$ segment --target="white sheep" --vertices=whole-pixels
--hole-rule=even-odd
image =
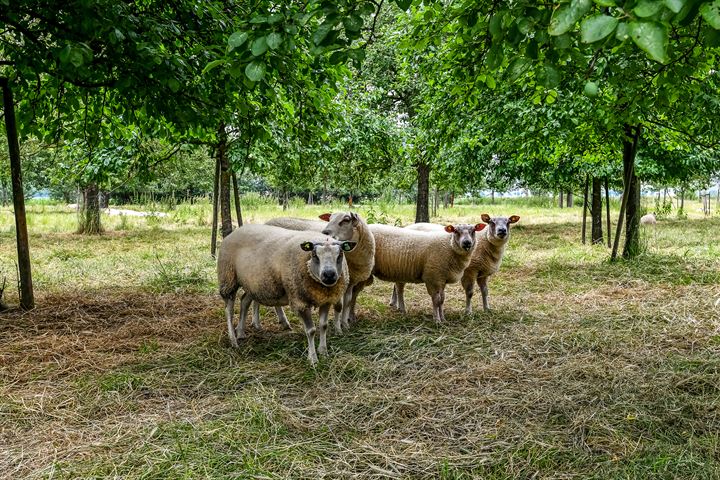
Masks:
[[[237,339],[245,337],[244,327],[248,308],[253,300],[261,304],[278,307],[288,305],[295,310],[303,320],[308,343],[308,357],[313,366],[318,362],[314,343],[315,327],[312,318],[312,307],[319,308],[320,341],[318,351],[322,355],[327,353],[326,337],[328,312],[331,306],[339,302],[347,287],[349,276],[344,254],[354,247],[354,242],[339,242],[320,235],[307,232],[298,232],[268,225],[246,225],[237,229],[223,240],[218,255],[218,278],[220,295],[224,299],[228,333],[233,347],[238,345]],[[233,312],[236,293],[240,287],[244,290],[241,300],[240,320],[236,330],[233,329]]]
[[[447,283],[457,283],[470,261],[476,243],[475,232],[483,229],[485,225],[481,224],[471,225],[447,225],[444,230],[448,233],[422,232],[384,225],[371,224],[370,229],[375,238],[376,248],[374,274],[379,279],[396,283],[396,291],[390,304],[402,311],[405,311],[403,292],[405,283],[424,283],[433,303],[433,317],[437,323],[445,320],[443,309],[445,287]]]
[[[651,225],[655,226],[657,224],[657,220],[655,214],[653,213],[649,213],[645,215],[643,215],[640,219],[640,224],[645,225]]]
[[[508,217],[491,217],[486,213],[481,215],[482,220],[489,226],[479,237],[470,262],[462,275],[461,283],[466,295],[466,306],[465,313],[469,316],[472,312],[471,299],[474,293],[474,285],[476,281],[481,291],[483,302],[484,311],[489,311],[488,286],[488,278],[499,270],[504,252],[510,236],[510,225],[519,221],[520,217],[516,215]],[[408,226],[405,228],[421,231],[438,231],[442,229],[442,225],[421,223]]]
[[[334,238],[339,241],[351,241],[356,242],[356,247],[345,255],[348,266],[350,277],[347,291],[343,297],[342,310],[335,316],[335,331],[341,334],[343,329],[349,329],[349,322],[356,320],[355,307],[358,294],[362,287],[371,283],[375,252],[375,242],[374,237],[367,224],[358,214],[351,212],[336,212],[332,214],[328,213],[319,216],[324,222],[288,217],[278,218],[270,220],[265,224],[277,226],[293,230],[308,230],[319,231]]]

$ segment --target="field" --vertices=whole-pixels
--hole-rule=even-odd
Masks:
[[[329,335],[330,356],[313,369],[304,356],[306,340],[298,319],[292,314],[293,331],[280,331],[272,311],[263,311],[263,332],[249,328],[250,338],[236,351],[229,347],[209,249],[209,204],[180,205],[164,218],[104,218],[107,234],[93,239],[74,234],[75,213],[58,204],[34,203],[28,208],[37,308],[27,314],[16,310],[0,315],[0,477],[5,478],[503,478],[720,478],[720,217],[703,218],[696,202],[690,202],[689,219],[670,217],[644,233],[646,251],[637,261],[609,263],[607,247],[580,244],[581,208],[560,209],[520,199],[492,205],[462,205],[440,210],[436,221],[472,221],[481,213],[521,215],[500,272],[489,284],[493,312],[463,317],[464,296],[458,285],[447,288],[446,324],[433,324],[429,299],[422,285],[407,286],[408,315],[402,315],[388,308],[391,285],[378,281],[360,298],[359,321],[348,335]],[[0,209],[0,277],[14,283],[14,237],[10,209]],[[357,209],[363,216],[391,223],[410,223],[412,206],[376,205]],[[251,201],[245,208],[246,220],[258,222],[284,213],[273,205]],[[329,208],[295,206],[286,214],[313,217]],[[17,303],[16,288],[9,284],[4,294],[8,303]]]

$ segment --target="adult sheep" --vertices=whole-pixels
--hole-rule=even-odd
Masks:
[[[371,224],[370,229],[375,237],[376,247],[374,274],[379,279],[396,283],[397,295],[394,295],[391,304],[403,312],[405,311],[403,292],[405,283],[424,283],[432,301],[433,307],[433,317],[437,323],[445,320],[443,308],[445,284],[458,282],[470,261],[476,242],[476,232],[485,228],[484,224],[469,225],[465,224],[449,225],[444,227],[445,231],[440,233],[415,231],[387,225]]]
[[[376,247],[374,237],[367,224],[358,214],[351,212],[322,213],[319,217],[324,222],[288,217],[283,217],[270,220],[266,224],[293,230],[308,230],[317,231],[334,238],[339,241],[349,241],[356,242],[355,248],[346,254],[346,259],[350,276],[347,290],[342,300],[342,310],[337,313],[335,320],[335,329],[337,333],[342,333],[343,328],[347,330],[351,321],[356,320],[355,309],[358,294],[364,285],[372,283],[372,274]]]
[[[314,343],[315,327],[312,317],[312,308],[319,308],[320,343],[317,351],[322,355],[327,353],[326,337],[328,312],[331,306],[339,302],[347,287],[349,277],[345,254],[354,248],[354,242],[339,242],[318,234],[293,231],[266,225],[245,225],[235,230],[222,241],[218,256],[218,278],[220,295],[225,300],[225,312],[230,340],[233,346],[238,346],[237,338],[245,338],[244,329],[248,308],[253,300],[261,304],[278,307],[288,305],[302,318],[308,342],[308,357],[311,364],[317,364],[317,356]],[[241,301],[240,318],[237,330],[233,330],[233,312],[236,293],[241,287],[244,291]]]
[[[510,238],[510,226],[520,220],[519,216],[515,215],[508,217],[491,217],[485,212],[480,218],[489,226],[479,237],[470,262],[466,268],[460,281],[466,295],[466,304],[465,313],[469,315],[473,312],[471,300],[474,293],[474,285],[477,281],[482,295],[484,311],[489,311],[489,294],[488,283],[489,277],[499,270],[506,246]],[[442,230],[442,225],[426,223],[417,223],[404,228],[428,232],[436,232]]]

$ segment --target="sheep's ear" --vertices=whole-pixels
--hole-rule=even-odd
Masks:
[[[301,249],[304,251],[310,251],[314,250],[314,244],[311,242],[305,242],[301,244]]]
[[[325,213],[321,215],[319,215],[319,218],[324,221],[329,222],[331,215],[331,213]]]
[[[445,227],[445,231],[449,233],[451,233],[455,232],[455,229],[453,225],[446,225]]]
[[[479,223],[475,225],[475,231],[482,231],[486,226],[485,224]]]
[[[482,221],[486,223],[490,223],[491,221],[491,217],[486,213],[482,213],[481,216]]]
[[[341,248],[344,252],[348,252],[353,251],[357,244],[357,242],[345,241],[340,243]]]
[[[509,223],[515,223],[519,221],[520,219],[520,217],[516,215],[514,215],[509,217]]]
[[[359,222],[359,217],[356,213],[352,212],[351,211],[350,215],[352,223],[353,226],[357,226]]]

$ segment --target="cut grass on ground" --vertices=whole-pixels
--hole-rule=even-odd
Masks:
[[[207,229],[190,225],[143,226],[91,240],[65,231],[33,233],[33,256],[39,280],[37,310],[27,313],[15,311],[0,316],[0,478],[493,478],[719,478],[720,472],[720,257],[716,243],[719,219],[662,222],[648,244],[648,252],[634,262],[607,263],[607,248],[578,245],[579,209],[542,213],[512,206],[523,219],[514,233],[502,271],[490,283],[493,311],[463,318],[464,295],[458,286],[447,287],[447,324],[432,323],[428,296],[421,284],[407,287],[407,316],[388,308],[391,285],[378,281],[360,298],[360,322],[346,335],[329,337],[330,355],[313,370],[305,359],[305,337],[294,314],[292,332],[281,331],[271,309],[263,310],[263,332],[249,330],[250,338],[234,351],[227,342],[220,299],[215,294],[213,261],[207,257]],[[11,233],[3,232],[0,255],[12,258]],[[465,220],[452,215],[451,210],[440,210],[447,220]],[[464,205],[469,216],[480,214]]]

